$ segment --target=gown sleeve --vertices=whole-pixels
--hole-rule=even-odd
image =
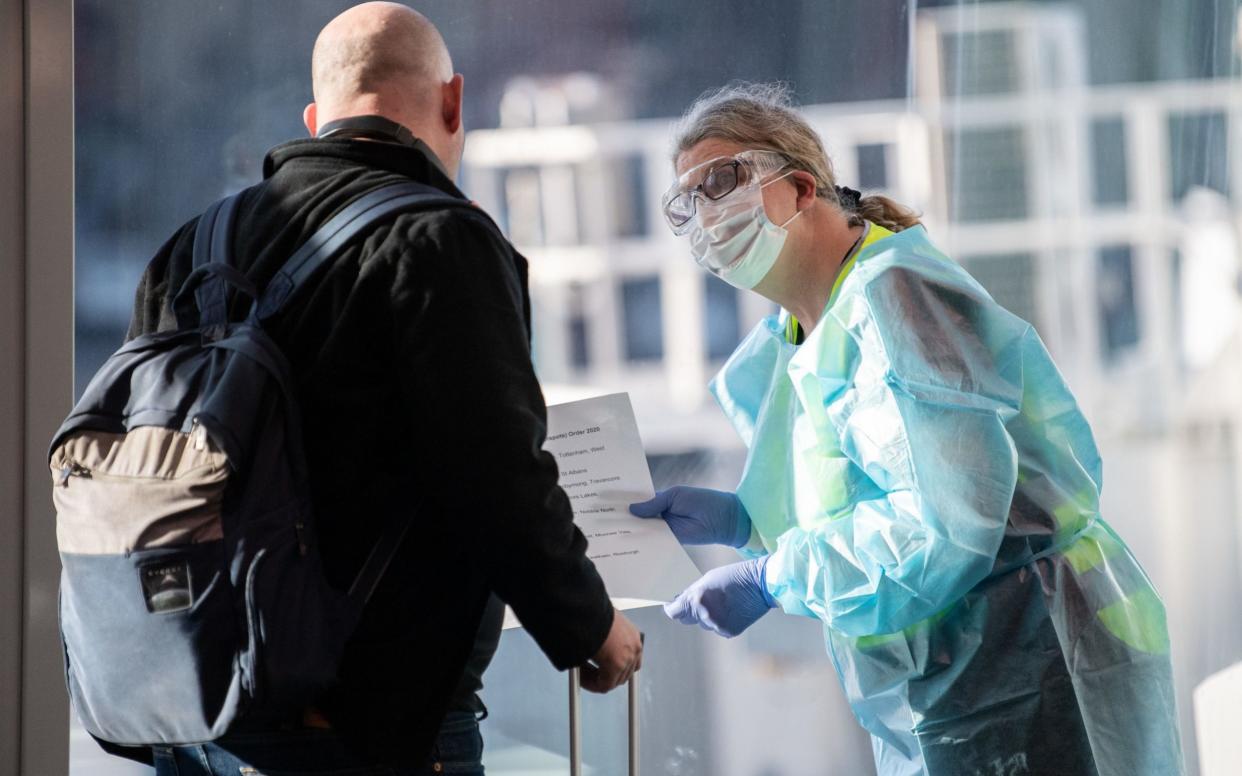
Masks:
[[[893,263],[850,285],[850,296],[834,303],[830,314],[858,346],[852,381],[828,400],[827,412],[841,450],[877,486],[842,516],[808,528],[794,527],[781,536],[766,567],[768,589],[787,612],[817,616],[837,630],[853,637],[896,632],[942,611],[991,573],[1005,529],[1017,481],[1018,455],[1006,425],[1021,409],[1023,390],[1021,343],[1030,325],[1001,308],[961,270],[936,274]]]

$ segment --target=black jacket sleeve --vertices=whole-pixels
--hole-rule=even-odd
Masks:
[[[188,273],[188,265],[177,279],[169,278],[173,268],[173,257],[177,255],[188,256],[197,222],[197,216],[175,232],[159,249],[149,263],[140,279],[135,292],[135,302],[130,324],[126,336],[126,342],[142,335],[175,328],[176,322],[172,312],[172,296],[179,287],[173,280],[183,280]]]
[[[556,460],[541,449],[546,435],[545,403],[531,363],[524,262],[484,218],[459,211],[423,216],[407,233],[409,245],[394,262],[394,325],[401,390],[415,421],[415,433],[439,449],[424,465],[424,480],[447,502],[442,506],[462,517],[462,540],[474,543],[493,590],[509,605],[555,666],[562,669],[582,664],[599,649],[612,625],[613,609],[594,565],[586,556],[586,539],[574,524],[569,500],[558,484]]]

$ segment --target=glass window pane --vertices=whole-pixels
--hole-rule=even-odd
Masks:
[[[648,192],[645,174],[646,159],[638,155],[632,155],[609,161],[609,199],[612,209],[613,236],[617,238],[644,237],[649,229],[647,217],[650,207],[646,199]],[[601,205],[587,200],[583,206]]]
[[[632,362],[658,360],[663,357],[663,329],[661,303],[661,285],[658,277],[622,281],[621,287],[623,326],[623,337],[626,360]]]
[[[1039,328],[1037,309],[1037,289],[1034,257],[1030,254],[1018,254],[983,256],[973,256],[962,259],[961,264],[993,297],[1002,306],[1019,317]]]
[[[889,176],[887,158],[889,146],[885,144],[865,144],[857,147],[858,179],[858,187],[864,191],[882,189],[887,188],[889,181]]]
[[[1022,218],[1028,215],[1027,175],[1026,171],[1027,159],[1025,132],[1020,128],[963,129],[946,137],[950,193],[951,219],[966,222]]]
[[[1095,119],[1091,124],[1091,147],[1093,158],[1093,198],[1096,205],[1109,206],[1125,205],[1129,200],[1129,182],[1127,162],[1126,127],[1124,119],[1118,118]]]
[[[530,168],[514,168],[506,171],[502,176],[504,196],[503,201],[503,211],[504,221],[510,229],[511,238],[517,243],[526,246],[541,246],[545,244],[542,189],[538,170]]]
[[[740,326],[738,290],[713,275],[708,274],[704,276],[705,292],[705,324],[708,358],[712,360],[725,359],[736,347],[740,338]]]
[[[569,330],[570,365],[576,369],[582,370],[588,368],[591,364],[589,336],[589,321],[586,306],[586,292],[581,283],[574,283],[569,286],[568,319]]]
[[[1229,163],[1231,159],[1228,134],[1228,121],[1225,113],[1211,113],[1189,114],[1178,113],[1169,117],[1169,149],[1171,165],[1171,195],[1175,201],[1180,201],[1192,187],[1199,186],[1209,188],[1228,196],[1230,192]]]
[[[1098,260],[1100,275],[1098,281],[1098,294],[1100,309],[1101,346],[1105,358],[1113,360],[1139,342],[1140,320],[1137,304],[1132,249],[1131,245],[1114,245],[1100,249]]]
[[[1020,88],[1020,73],[1017,48],[1013,32],[1006,30],[986,30],[947,34],[941,38],[945,60],[943,89],[948,97],[959,97],[998,94],[1016,91]]]

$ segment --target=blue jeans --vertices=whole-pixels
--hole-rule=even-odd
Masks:
[[[297,774],[313,774],[317,776],[438,776],[443,773],[461,776],[483,776],[482,755],[483,742],[475,715],[469,712],[450,712],[445,718],[432,752],[425,762],[419,765],[392,767],[369,764],[349,752],[331,730],[306,728],[297,730],[238,733],[209,744],[171,747],[165,746],[153,747],[156,776],[293,776]]]
[[[433,776],[437,774],[455,774],[459,776],[484,776],[484,769],[482,764],[483,742],[479,727],[479,720],[473,712],[449,712],[444,719],[433,750],[426,763],[416,769],[398,771],[399,776]]]

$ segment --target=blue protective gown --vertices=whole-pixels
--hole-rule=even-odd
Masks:
[[[712,383],[712,391],[750,450],[738,494],[755,524],[749,552],[769,552],[767,587],[786,612],[818,617],[825,623],[827,646],[856,716],[870,733],[880,774],[1175,776],[1183,772],[1163,603],[1134,557],[1099,515],[1101,462],[1090,428],[1033,327],[999,306],[977,282],[930,243],[922,227],[893,234],[871,224],[863,248],[839,280],[820,322],[801,345],[790,344],[786,313],[763,320],[744,340]]]

